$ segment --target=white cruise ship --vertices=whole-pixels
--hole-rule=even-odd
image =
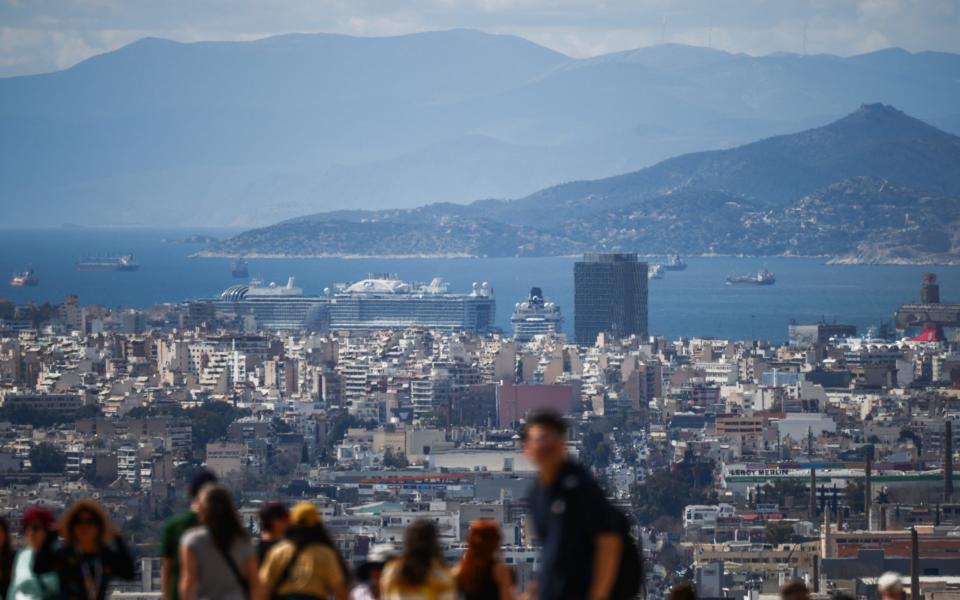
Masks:
[[[562,326],[562,319],[559,308],[555,303],[545,301],[540,287],[533,287],[527,300],[516,304],[511,320],[514,328],[514,336],[517,341],[525,342],[531,340],[535,335],[560,334]]]

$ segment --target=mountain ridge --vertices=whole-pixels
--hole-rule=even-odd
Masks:
[[[523,39],[464,29],[378,38],[296,33],[246,42],[175,42],[149,38],[55,73],[0,79],[0,192],[8,224],[47,224],[50,217],[81,224],[225,225],[249,227],[324,210],[412,208],[429,202],[522,197],[559,182],[601,178],[636,170],[692,151],[729,148],[754,140],[806,128],[847,113],[864,101],[882,101],[960,132],[960,56],[901,52],[851,57],[782,55],[757,57],[695,47],[665,45],[587,59],[574,59]]]
[[[484,200],[465,205],[438,203],[407,210],[347,211],[306,216],[240,234],[207,250],[205,255],[396,256],[410,252],[426,256],[511,256],[567,254],[596,250],[696,254],[827,255],[845,261],[960,261],[960,218],[960,137],[945,133],[888,105],[867,104],[845,117],[821,127],[751,143],[736,148],[673,158],[643,170],[604,179],[561,184],[516,200]]]

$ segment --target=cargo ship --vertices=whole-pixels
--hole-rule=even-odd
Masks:
[[[96,272],[113,271],[135,271],[139,269],[139,265],[135,260],[133,255],[109,256],[85,257],[81,259],[75,264],[78,271]]]
[[[19,287],[28,286],[35,286],[39,284],[39,278],[32,268],[27,268],[26,270],[18,273],[15,273],[9,282],[11,286]]]
[[[741,284],[748,285],[773,285],[776,281],[775,275],[766,269],[762,269],[754,274],[739,276],[726,277],[726,284],[731,285]]]
[[[678,255],[674,254],[669,256],[666,262],[661,265],[663,269],[668,270],[676,271],[681,270],[685,270],[687,267],[687,265],[683,259]]]
[[[232,262],[231,269],[231,273],[233,278],[246,278],[249,276],[248,265],[246,261],[242,258],[239,258]]]

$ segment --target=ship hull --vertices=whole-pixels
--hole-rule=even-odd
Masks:
[[[77,264],[77,271],[84,272],[108,272],[123,271],[127,272],[136,271],[139,269],[139,265],[89,265]]]

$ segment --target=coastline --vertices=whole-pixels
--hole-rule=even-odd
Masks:
[[[225,252],[204,250],[190,254],[189,258],[213,259],[295,260],[300,259],[384,260],[409,260],[413,259],[434,260],[440,259],[529,258],[576,258],[581,254],[568,254],[525,256],[487,256],[464,253],[404,254],[354,254],[332,253],[309,254]],[[755,259],[772,258],[799,259],[823,259],[827,265],[838,266],[865,265],[894,265],[915,266],[919,265],[942,266],[960,266],[960,257],[954,258],[927,257],[916,259],[894,258],[887,259],[867,258],[852,256],[808,255],[789,254],[765,255],[704,253],[700,254],[683,254],[683,256],[693,258],[751,258]],[[651,254],[637,253],[642,258],[648,259],[666,256],[665,254]]]

